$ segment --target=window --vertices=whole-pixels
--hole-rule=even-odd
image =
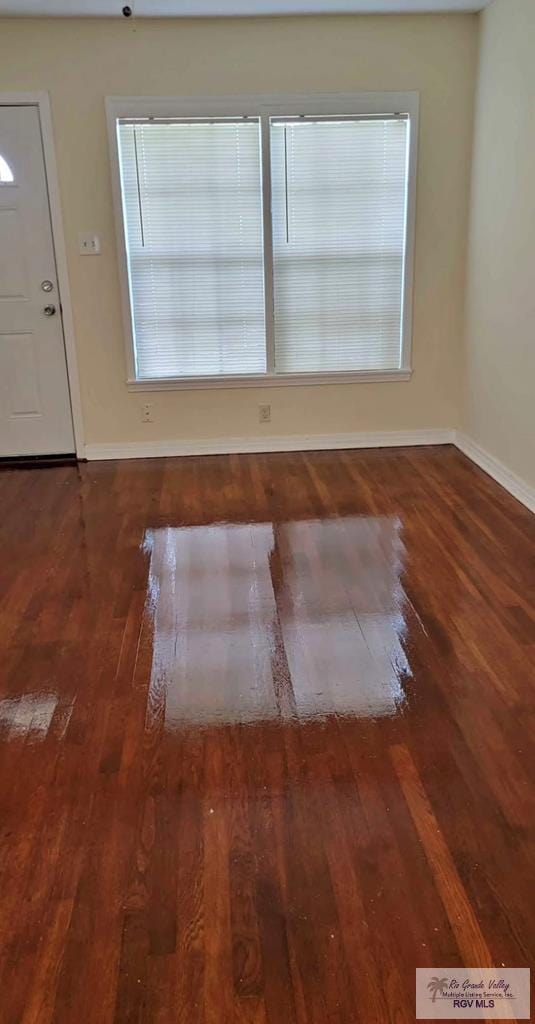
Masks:
[[[0,183],[13,183],[14,177],[12,172],[6,160],[0,154]]]
[[[119,124],[122,181],[137,374],[141,379],[266,373],[263,280],[261,178],[258,121]]]
[[[407,119],[371,119],[274,121],[271,128],[274,281],[275,363],[279,372],[301,372],[386,369],[399,369],[401,356],[401,325],[405,227]]]
[[[411,276],[417,112],[416,95],[374,94],[362,97],[266,97],[220,100],[108,101],[120,241],[125,257],[124,292],[128,337],[129,384],[134,387],[231,386],[364,379],[398,379],[410,376]]]

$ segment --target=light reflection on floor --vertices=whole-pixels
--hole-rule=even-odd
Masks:
[[[165,706],[165,728],[172,731],[191,724],[204,725],[258,722],[280,718],[317,719],[330,715],[371,718],[396,715],[405,701],[403,681],[411,673],[404,650],[404,593],[400,582],[404,553],[399,520],[393,517],[349,517],[318,521],[166,528],[147,531],[144,544],[151,552],[147,606],[154,623],[154,648],[148,708]]]
[[[58,702],[58,695],[50,693],[31,693],[20,696],[5,699],[0,701],[0,727],[7,730],[10,738],[25,736],[30,740],[43,738],[48,733]]]

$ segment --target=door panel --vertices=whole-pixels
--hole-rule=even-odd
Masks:
[[[0,181],[0,456],[65,453],[75,451],[62,324],[38,109],[34,106],[0,107],[0,155],[7,163],[13,175],[13,181]],[[44,280],[52,281],[53,290],[45,293],[41,287]],[[54,306],[53,316],[44,315],[46,306]]]
[[[39,384],[37,362],[34,336],[30,334],[20,335],[0,336],[0,365],[4,366],[6,370],[8,413],[11,417],[18,416],[42,416],[42,410],[39,392]]]

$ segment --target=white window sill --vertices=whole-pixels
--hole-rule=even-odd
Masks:
[[[406,368],[395,370],[378,370],[355,372],[310,373],[270,375],[256,375],[152,379],[131,379],[127,381],[128,391],[137,392],[180,390],[208,390],[216,388],[234,389],[271,387],[333,385],[355,383],[379,383],[393,381],[407,381],[411,379],[412,370]]]

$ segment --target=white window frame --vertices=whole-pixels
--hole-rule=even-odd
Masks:
[[[411,377],[413,281],[419,112],[419,94],[415,92],[380,92],[370,93],[188,97],[107,97],[106,102],[113,196],[123,315],[128,389],[134,391],[262,387],[363,382],[406,381]],[[144,380],[136,379],[133,331],[118,148],[117,121],[122,118],[152,117],[160,118],[217,117],[249,116],[259,118],[261,128],[266,344],[268,373],[262,374],[227,376],[183,377]],[[271,218],[271,174],[269,118],[285,116],[390,115],[407,114],[410,122],[408,166],[406,238],[403,280],[401,365],[400,369],[338,372],[311,372],[284,374],[274,372],[273,265]]]

